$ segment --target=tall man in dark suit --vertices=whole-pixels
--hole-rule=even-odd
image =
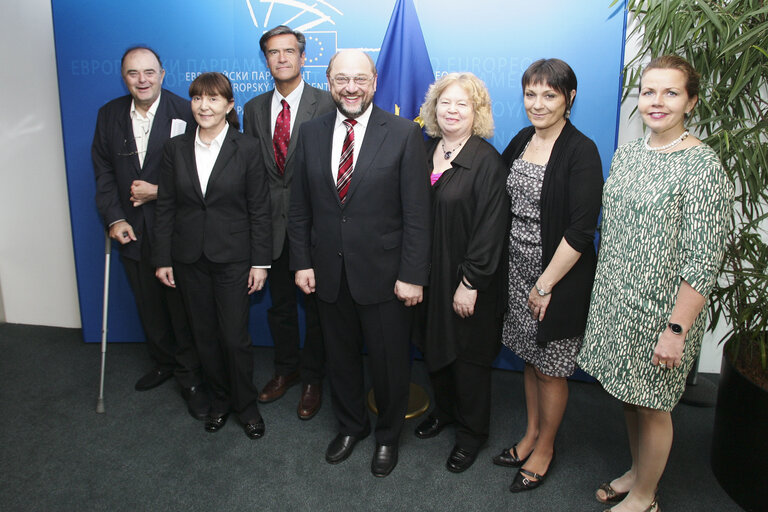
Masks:
[[[122,262],[131,285],[147,340],[147,346],[156,366],[137,381],[135,388],[140,391],[156,387],[174,375],[181,386],[191,414],[198,419],[205,419],[208,411],[208,399],[201,387],[200,362],[193,343],[185,312],[178,291],[164,288],[154,276],[154,268],[150,261],[157,186],[164,142],[171,136],[195,129],[189,101],[161,88],[165,73],[158,55],[151,48],[135,47],[126,51],[122,58],[122,77],[130,94],[110,101],[99,110],[92,148],[92,157],[96,181],[96,203],[111,238],[119,242]]]
[[[260,46],[275,82],[275,89],[250,100],[244,107],[244,133],[252,135],[259,139],[269,184],[271,206],[273,238],[272,264],[269,279],[272,306],[268,311],[268,320],[275,347],[274,375],[259,394],[259,401],[266,403],[281,398],[289,387],[302,380],[302,391],[297,411],[299,418],[309,420],[316,414],[321,405],[324,358],[324,350],[314,295],[306,295],[305,300],[306,333],[303,351],[300,351],[300,339],[296,292],[293,273],[289,270],[289,252],[286,232],[291,183],[294,177],[296,138],[301,123],[333,110],[335,106],[329,93],[310,86],[302,80],[301,71],[305,61],[305,38],[302,33],[281,25],[264,33],[260,40]]]
[[[409,307],[421,302],[427,280],[430,243],[430,195],[423,140],[418,125],[406,119],[399,118],[372,105],[378,75],[370,56],[358,50],[343,50],[332,57],[326,73],[337,110],[301,125],[296,153],[296,174],[289,216],[291,266],[296,272],[296,284],[306,293],[316,292],[327,357],[327,369],[339,431],[328,447],[325,460],[334,465],[348,458],[357,442],[371,431],[366,408],[361,349],[364,342],[368,350],[371,376],[379,414],[375,429],[376,445],[371,465],[373,475],[383,477],[390,473],[397,463],[399,438],[406,412],[410,378],[409,337],[412,312]]]

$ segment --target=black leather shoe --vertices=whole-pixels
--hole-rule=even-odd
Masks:
[[[527,461],[530,454],[523,459],[520,458],[516,450],[517,444],[515,443],[512,448],[505,449],[498,455],[494,456],[492,460],[493,464],[506,467],[520,467]]]
[[[347,459],[351,454],[355,445],[359,440],[358,438],[348,435],[338,434],[330,443],[326,451],[326,461],[331,464],[337,464]]]
[[[205,420],[208,416],[210,408],[210,398],[202,386],[198,385],[187,388],[183,388],[181,392],[182,396],[187,403],[188,411],[192,417],[198,420]]]
[[[214,433],[221,429],[225,424],[228,417],[228,413],[221,416],[207,416],[205,423],[205,429],[207,432]]]
[[[438,419],[432,416],[430,416],[420,423],[416,428],[414,432],[415,436],[422,439],[431,438],[437,436],[444,428],[452,423],[448,421]]]
[[[377,443],[371,463],[371,471],[374,476],[379,477],[384,477],[390,474],[398,462],[398,445],[383,445]]]
[[[518,472],[509,488],[510,492],[515,493],[534,489],[540,486],[544,481],[546,475],[550,473],[554,460],[554,451],[548,467],[546,473],[541,475],[522,468]]]
[[[265,430],[265,424],[263,419],[255,422],[251,422],[244,424],[244,430],[247,436],[251,439],[259,439],[264,436]]]
[[[458,446],[454,446],[446,463],[446,468],[450,471],[456,473],[461,473],[470,467],[474,462],[477,456],[477,452],[466,450]]]
[[[145,391],[157,387],[169,379],[173,376],[173,370],[157,367],[147,373],[138,380],[135,385],[135,390],[140,391]]]

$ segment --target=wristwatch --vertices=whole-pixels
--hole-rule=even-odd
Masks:
[[[544,289],[539,287],[538,283],[535,283],[535,287],[539,295],[539,296],[543,297],[550,294],[552,292],[545,292]]]
[[[668,325],[669,329],[671,330],[673,334],[677,335],[681,335],[683,332],[683,327],[680,325],[676,323],[669,322]]]

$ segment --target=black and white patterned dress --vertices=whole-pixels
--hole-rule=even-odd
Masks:
[[[540,215],[540,197],[546,166],[534,164],[519,158],[513,161],[507,180],[507,191],[511,200],[511,221],[509,245],[509,303],[504,322],[502,342],[526,362],[533,365],[546,375],[557,377],[567,377],[577,369],[575,361],[580,349],[583,336],[549,341],[544,349],[536,344],[538,323],[532,316],[527,304],[529,294],[541,273],[542,249]]]
[[[640,138],[619,148],[613,157],[610,175],[604,187],[602,237],[583,350],[578,361],[580,367],[598,379],[606,391],[626,403],[667,411],[673,409],[683,393],[687,376],[700,349],[707,313],[704,307],[687,334],[680,367],[668,370],[652,365],[652,358],[659,334],[666,328],[683,278],[703,296],[708,297],[718,275],[731,215],[733,187],[714,150],[703,144],[668,153],[648,151]]]

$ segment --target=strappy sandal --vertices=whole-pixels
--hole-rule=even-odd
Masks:
[[[620,502],[628,495],[629,491],[622,492],[618,492],[613,489],[609,482],[605,482],[600,485],[598,489],[595,493],[595,497],[600,503],[614,505]],[[605,498],[601,498],[599,494],[598,494],[601,489],[605,494]]]

